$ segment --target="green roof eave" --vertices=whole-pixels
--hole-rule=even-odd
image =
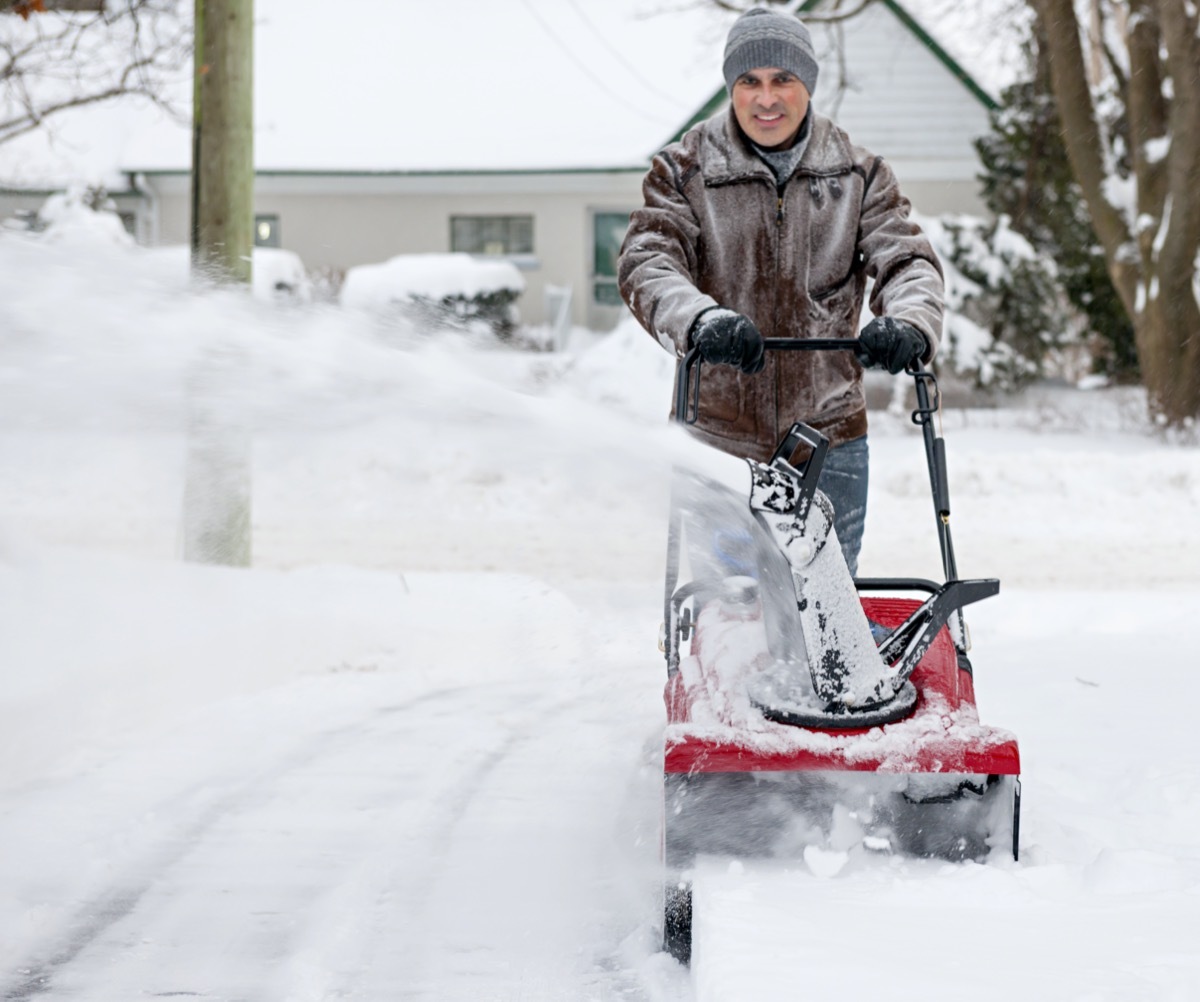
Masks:
[[[967,89],[989,111],[995,110],[999,105],[958,62],[895,0],[880,0],[914,35]],[[664,145],[679,141],[687,131],[716,113],[728,99],[725,88],[721,86]],[[811,12],[823,4],[826,0],[805,0],[796,9],[797,15]]]
[[[896,0],[880,0],[917,38],[967,89],[989,111],[994,111],[999,107],[998,102],[980,86],[978,82],[947,52],[938,43]],[[809,3],[818,4],[821,0],[808,0],[807,7]]]
[[[688,121],[681,126],[665,145],[677,142],[693,127],[713,116],[725,103],[728,99],[726,88],[720,87],[703,106],[698,109]]]

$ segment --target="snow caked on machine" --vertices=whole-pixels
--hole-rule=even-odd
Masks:
[[[933,429],[940,398],[932,373],[913,370],[917,402],[912,420],[922,428],[945,580],[941,583],[919,578],[852,578],[833,530],[833,510],[816,486],[829,445],[824,436],[804,424],[793,425],[767,464],[746,460],[744,490],[680,469],[673,484],[662,640],[667,666],[664,766],[664,949],[685,963],[691,958],[691,869],[698,855],[797,858],[810,848],[850,854],[901,854],[961,861],[1018,851],[1020,791],[1018,746],[1013,734],[979,723],[963,608],[1000,591],[995,579],[959,580],[951,536],[944,441]],[[699,410],[701,359],[692,351],[680,363],[674,408],[679,422],[693,423]],[[853,339],[769,339],[770,350],[853,350]]]

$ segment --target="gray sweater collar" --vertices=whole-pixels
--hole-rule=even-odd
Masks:
[[[811,123],[812,117],[809,113],[802,122],[796,142],[789,148],[782,150],[765,149],[750,141],[750,145],[758,157],[771,169],[779,185],[783,185],[792,176],[802,157],[807,146],[811,133]]]

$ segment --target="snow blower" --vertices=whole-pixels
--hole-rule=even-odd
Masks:
[[[999,593],[997,579],[959,580],[951,534],[944,440],[933,429],[940,398],[933,373],[916,368],[914,422],[922,428],[945,580],[941,583],[919,578],[852,578],[834,532],[832,506],[816,485],[830,444],[807,424],[793,425],[767,464],[746,460],[744,490],[680,469],[673,482],[661,648],[667,664],[664,764],[664,949],[686,964],[691,952],[691,889],[688,872],[699,854],[793,858],[812,845],[830,852],[900,854],[956,860],[982,860],[993,852],[1018,852],[1020,791],[1018,746],[1012,733],[980,724],[962,607]],[[677,421],[694,424],[699,412],[701,360],[693,350],[679,364],[675,406]],[[857,341],[837,339],[768,339],[770,350],[853,350]]]

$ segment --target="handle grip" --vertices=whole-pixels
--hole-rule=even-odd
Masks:
[[[685,424],[695,424],[698,419],[700,387],[700,373],[703,361],[697,349],[691,347],[683,357],[677,371],[675,406],[675,419]],[[766,338],[763,345],[769,351],[853,351],[860,345],[857,338]],[[919,360],[915,366],[907,371],[918,378],[924,371]]]

